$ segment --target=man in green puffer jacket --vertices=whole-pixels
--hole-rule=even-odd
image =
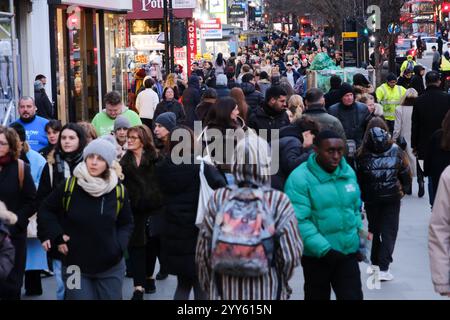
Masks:
[[[311,155],[307,161],[295,169],[289,177],[285,185],[285,191],[294,206],[301,236],[304,243],[304,254],[302,261],[305,282],[305,300],[329,300],[332,286],[338,300],[363,300],[360,272],[356,254],[359,248],[359,233],[363,228],[360,209],[360,191],[354,171],[347,163],[343,157],[345,150],[344,140],[334,131],[324,130],[315,137],[314,146],[315,154]]]

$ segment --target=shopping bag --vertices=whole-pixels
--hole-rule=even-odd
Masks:
[[[199,176],[200,178],[200,184],[199,199],[197,212],[195,224],[199,229],[203,222],[205,213],[208,207],[208,203],[214,191],[209,185],[205,176],[204,171],[205,161],[202,160],[200,164]]]

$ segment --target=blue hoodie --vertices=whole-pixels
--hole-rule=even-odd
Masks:
[[[28,123],[25,122],[20,119],[15,122],[21,124],[24,128],[26,132],[26,140],[30,146],[32,150],[39,152],[40,150],[48,145],[48,141],[45,129],[45,125],[50,121],[46,119],[36,115],[34,120]]]

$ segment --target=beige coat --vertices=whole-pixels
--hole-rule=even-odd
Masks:
[[[393,137],[395,141],[400,136],[404,137],[407,143],[406,151],[410,166],[413,177],[415,177],[417,173],[416,164],[416,158],[412,151],[411,144],[411,138],[412,116],[413,106],[398,106],[395,111],[395,121]]]
[[[441,293],[450,293],[450,165],[442,174],[440,180],[435,200],[429,228],[429,249],[430,263],[432,279],[436,292]]]

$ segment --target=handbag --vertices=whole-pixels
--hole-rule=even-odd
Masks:
[[[200,178],[200,183],[199,198],[196,218],[195,225],[199,228],[202,226],[204,218],[205,213],[208,208],[208,203],[213,194],[214,190],[210,187],[206,178],[204,172],[205,161],[203,159],[200,164],[199,176]]]

